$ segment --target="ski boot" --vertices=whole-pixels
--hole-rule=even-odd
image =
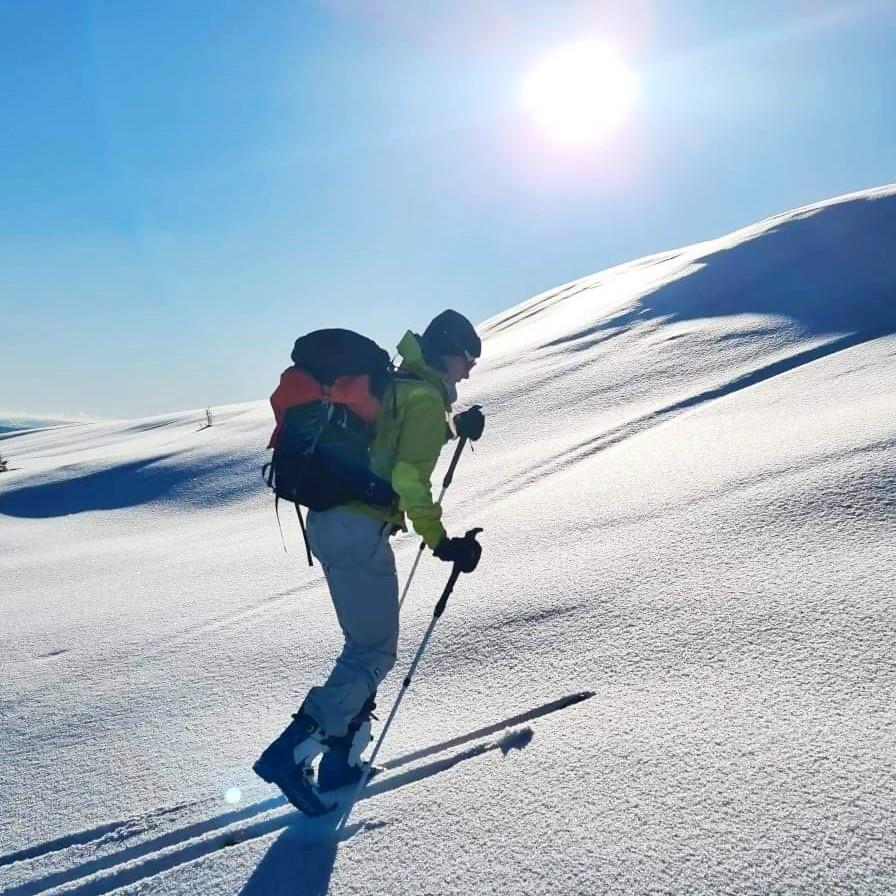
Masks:
[[[372,713],[376,706],[374,693],[365,703],[349,724],[347,734],[340,738],[332,737],[327,739],[328,749],[320,761],[317,780],[319,791],[324,792],[335,790],[357,782],[363,775],[366,767],[361,757],[372,740],[372,721],[377,717]],[[377,769],[371,769],[371,776],[376,773]]]
[[[265,781],[276,785],[290,803],[305,814],[311,816],[322,815],[336,807],[326,804],[320,799],[314,778],[313,761],[328,750],[328,745],[319,725],[301,709],[290,724],[265,750],[253,766],[253,771]]]

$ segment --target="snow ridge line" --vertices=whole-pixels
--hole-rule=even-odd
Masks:
[[[584,440],[541,462],[532,464],[524,477],[515,476],[501,483],[493,493],[494,497],[500,499],[518,492],[521,486],[527,486],[543,480],[547,477],[639,435],[658,425],[671,421],[685,412],[736,393],[806,365],[881,337],[877,332],[860,332],[836,338],[813,347],[802,350],[739,375],[724,383],[657,409]]]
[[[211,853],[291,827],[305,835],[310,849],[329,839],[339,820],[339,813],[319,819],[308,819],[289,807],[284,798],[277,796],[194,823],[104,856],[89,860],[67,870],[58,871],[4,890],[4,896],[36,896],[58,888],[69,896],[101,896],[206,856]],[[530,727],[507,730],[523,721],[531,720],[568,707],[594,696],[594,692],[586,691],[572,694],[486,727],[395,759],[383,766],[390,771],[427,756],[502,731],[508,733],[475,744],[462,751],[401,773],[376,778],[360,797],[362,801],[436,775],[461,763],[500,750],[505,757],[511,750],[523,750],[535,735]],[[116,830],[130,823],[115,822],[63,837],[4,856],[5,864],[30,859],[72,846],[91,842],[91,838],[102,842],[111,829]],[[170,814],[197,803],[155,811],[152,816]],[[276,815],[242,827],[240,823],[274,811]],[[350,836],[363,830],[368,824],[361,822],[349,827]]]

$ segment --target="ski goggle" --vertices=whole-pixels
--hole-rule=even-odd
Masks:
[[[451,353],[456,357],[463,358],[467,365],[469,371],[475,367],[478,359],[471,353],[457,344],[446,332],[442,331],[442,336],[444,340],[444,344],[451,347]]]

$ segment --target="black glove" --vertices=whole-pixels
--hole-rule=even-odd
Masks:
[[[482,436],[485,423],[485,419],[480,407],[476,405],[465,411],[454,416],[454,424],[458,437],[467,439],[475,442]]]
[[[480,559],[482,550],[481,545],[476,541],[475,534],[468,533],[465,537],[443,537],[434,550],[434,555],[441,560],[455,564],[462,572],[469,573],[475,570]]]

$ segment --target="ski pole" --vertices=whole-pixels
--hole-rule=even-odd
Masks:
[[[441,491],[436,503],[440,505],[447,490],[453,480],[454,474],[467,441],[467,437],[462,437],[459,441],[448,469],[443,480]],[[425,542],[421,541],[419,548],[399,601],[399,612],[406,598],[426,546]],[[474,408],[481,408],[477,404]]]
[[[462,571],[459,565],[455,563],[448,581],[435,607],[432,620],[414,657],[375,746],[362,775],[357,784],[350,801],[336,829],[337,837],[346,825],[349,817],[361,793],[368,781],[376,759],[400,705],[411,684],[414,673],[427,647],[437,623],[446,608],[448,600]],[[483,529],[475,528],[466,532],[466,537],[474,540]]]

